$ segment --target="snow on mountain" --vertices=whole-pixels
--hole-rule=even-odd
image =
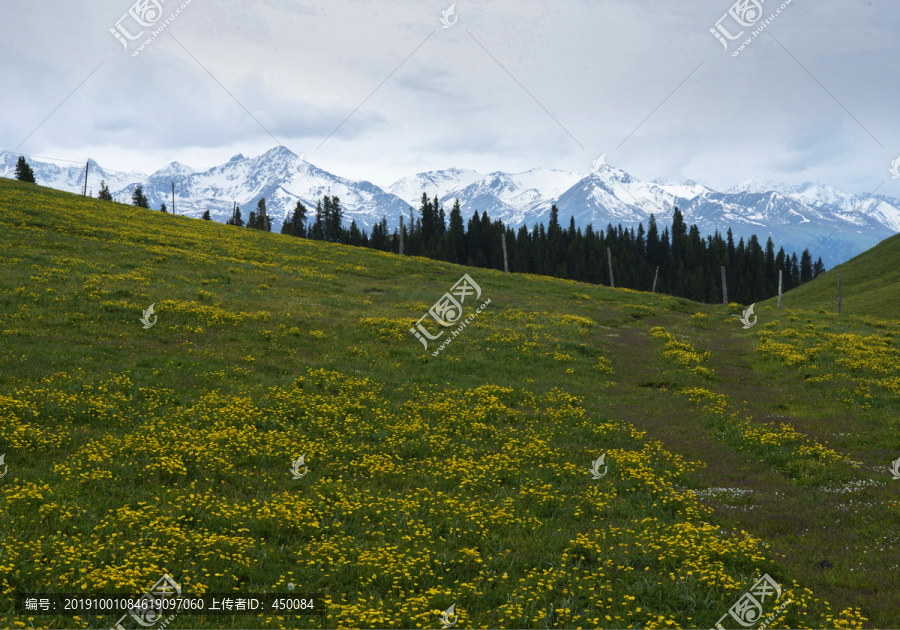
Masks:
[[[762,180],[749,180],[723,193],[693,182],[643,181],[606,164],[588,173],[538,168],[518,173],[495,172],[485,175],[475,171],[453,168],[422,173],[399,180],[385,190],[370,182],[345,179],[317,167],[281,146],[262,154],[251,158],[238,154],[225,163],[199,172],[175,161],[151,175],[106,170],[91,160],[87,188],[96,196],[101,178],[107,182],[115,200],[130,204],[133,188],[141,184],[152,208],[170,204],[174,182],[176,213],[199,217],[207,208],[215,220],[223,222],[230,217],[236,201],[245,220],[263,196],[275,231],[299,200],[312,216],[317,202],[325,195],[340,197],[346,224],[355,219],[360,228],[368,230],[384,216],[390,227],[397,227],[400,214],[407,216],[409,207],[418,208],[423,191],[432,199],[437,194],[447,213],[457,197],[466,218],[482,211],[514,228],[548,222],[551,205],[557,205],[560,223],[567,227],[571,216],[579,228],[591,223],[598,230],[610,223],[634,228],[654,214],[661,225],[669,222],[676,205],[689,223],[696,223],[704,234],[732,229],[735,239],[755,234],[763,241],[770,236],[778,247],[800,252],[807,247],[832,267],[900,231],[900,201],[891,197],[854,195],[821,183],[788,185]],[[84,165],[60,165],[38,158],[28,158],[39,184],[80,194],[84,181]],[[13,178],[17,154],[0,151],[0,176]]]
[[[661,182],[656,182],[660,188],[675,197],[689,200],[712,191],[706,187],[691,180],[687,180],[679,183],[673,182],[669,183]]]
[[[223,222],[231,217],[234,202],[241,208],[244,221],[255,208],[259,199],[265,197],[267,212],[273,221],[273,229],[278,230],[286,215],[301,201],[308,209],[308,217],[314,213],[317,202],[326,195],[340,198],[348,222],[354,218],[362,229],[368,230],[385,215],[394,219],[408,209],[408,203],[367,181],[354,181],[333,175],[305,161],[284,147],[277,147],[262,155],[251,158],[238,154],[226,163],[198,172],[183,164],[173,162],[148,177],[140,173],[131,174],[108,172],[92,161],[89,171],[89,188],[96,197],[101,179],[105,179],[115,200],[130,204],[133,191],[140,184],[151,208],[158,209],[164,202],[171,211],[173,182],[175,186],[175,209],[177,213],[198,218],[208,209],[214,220]],[[84,181],[84,166],[61,167],[38,159],[29,159],[39,184],[80,194]],[[0,153],[0,176],[13,177],[18,154]]]
[[[774,190],[778,190],[784,185],[770,180],[758,179],[750,179],[724,192],[732,194],[747,193],[760,193]]]
[[[537,168],[519,173],[509,174],[498,171],[485,176],[460,190],[439,197],[444,205],[450,207],[457,197],[464,215],[468,216],[476,212],[487,212],[490,217],[500,219],[514,226],[520,225],[530,218],[535,218],[549,211],[549,200],[554,199],[582,178],[583,174],[570,171]]]
[[[164,168],[154,173],[154,177],[187,177],[194,173],[193,169],[176,161],[171,163]]]
[[[85,165],[68,162],[61,164],[41,158],[26,158],[35,174],[37,182],[41,185],[70,192],[81,194],[84,187]],[[140,182],[146,180],[146,175],[138,171],[126,173],[105,170],[93,160],[88,160],[88,192],[96,197],[99,191],[101,181],[105,180],[111,191],[122,188],[133,182]],[[15,168],[19,155],[8,151],[0,151],[0,177],[15,178]]]
[[[419,207],[423,191],[428,193],[431,199],[436,195],[441,199],[447,198],[456,192],[483,178],[484,175],[474,170],[451,168],[450,169],[420,173],[416,175],[400,179],[387,188],[387,192],[391,193],[402,199],[415,208]]]

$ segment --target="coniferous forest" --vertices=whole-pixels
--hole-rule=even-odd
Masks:
[[[552,207],[548,225],[522,226],[517,231],[476,211],[466,222],[457,200],[447,216],[437,197],[430,199],[424,192],[418,212],[411,208],[402,228],[389,233],[385,217],[367,233],[352,222],[345,229],[339,197],[325,196],[311,213],[300,201],[282,224],[282,234],[400,253],[401,240],[404,255],[424,257],[481,268],[504,269],[502,239],[505,234],[509,272],[544,275],[603,285],[611,284],[607,248],[612,258],[612,280],[615,286],[651,292],[657,272],[655,291],[708,303],[722,302],[721,267],[726,269],[729,301],[748,305],[777,295],[779,269],[782,273],[783,292],[799,286],[826,271],[820,257],[814,264],[808,248],[799,257],[780,248],[777,254],[770,237],[763,246],[755,235],[735,242],[731,232],[702,237],[696,225],[686,225],[680,211],[675,207],[671,228],[660,229],[652,214],[646,229],[642,223],[636,228],[607,225],[605,229],[576,228],[573,216],[567,228],[560,224],[557,207]],[[245,227],[271,230],[271,220],[252,211]],[[227,224],[244,227],[239,207]]]

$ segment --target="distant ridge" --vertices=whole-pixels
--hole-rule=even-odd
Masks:
[[[476,210],[515,228],[548,222],[551,205],[557,205],[562,223],[574,217],[576,226],[603,228],[610,223],[633,227],[648,220],[652,212],[662,225],[670,221],[674,207],[680,207],[687,223],[696,223],[705,235],[732,229],[736,239],[756,234],[763,243],[771,236],[776,246],[792,252],[810,248],[830,269],[900,231],[900,200],[882,195],[869,197],[846,193],[820,182],[792,186],[753,179],[722,193],[687,179],[683,182],[643,181],[605,163],[589,173],[538,168],[518,173],[495,172],[487,174],[456,168],[425,172],[398,180],[385,189],[367,181],[350,180],[322,170],[282,146],[250,158],[237,154],[225,163],[199,172],[175,161],[151,175],[107,171],[92,160],[87,187],[96,195],[101,179],[105,180],[116,200],[129,203],[135,186],[141,184],[152,208],[170,204],[174,182],[176,212],[198,218],[208,209],[214,221],[225,222],[236,201],[246,216],[264,196],[275,231],[299,200],[312,212],[323,195],[339,196],[346,218],[368,231],[385,216],[391,229],[398,225],[400,215],[408,216],[410,206],[418,208],[423,190],[431,198],[437,196],[448,211],[457,197],[467,219]],[[37,158],[29,160],[39,184],[72,192],[82,192],[84,165],[62,166]],[[0,176],[12,178],[18,154],[0,151]]]

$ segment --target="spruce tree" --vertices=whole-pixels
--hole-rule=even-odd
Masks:
[[[241,227],[245,224],[241,216],[240,207],[236,205],[233,216],[225,224],[230,225]]]
[[[825,267],[822,261],[821,257],[819,257],[813,268],[813,278],[816,278],[825,272]]]
[[[294,209],[292,232],[294,236],[301,237],[306,237],[306,228],[305,223],[306,221],[307,209],[304,204],[298,201]]]
[[[20,156],[18,159],[15,170],[15,175],[17,180],[29,183],[36,183],[34,173],[31,167],[26,161],[24,156]]]
[[[132,199],[132,204],[136,206],[149,209],[148,201],[144,193],[141,185],[137,185],[133,192]]]
[[[341,242],[342,223],[343,211],[340,204],[340,199],[336,196],[332,196],[330,203],[327,203],[328,211],[326,215],[326,232],[328,239],[332,242]],[[326,197],[326,203],[328,198]]]
[[[452,263],[464,264],[467,259],[465,244],[465,228],[460,206],[459,200],[457,197],[450,212],[449,225],[447,233],[447,253],[448,261]]]
[[[310,231],[310,238],[317,240],[324,240],[324,213],[321,199],[317,203],[315,215],[315,221]]]
[[[801,274],[800,267],[796,253],[793,253],[790,260],[790,270],[791,288],[796,288],[800,286],[801,282]]]
[[[210,211],[207,208],[202,215],[202,219],[207,221],[211,221]]]
[[[293,211],[290,211],[283,221],[281,228],[280,233],[286,235],[293,235]]]
[[[114,200],[104,180],[101,181],[100,189],[98,195],[98,199],[103,200],[110,201]]]
[[[166,213],[167,213],[167,207],[165,203],[162,203],[160,209],[161,212]]]
[[[805,249],[802,253],[800,260],[800,280],[802,284],[810,281],[813,279],[813,269],[811,256],[809,250]]]
[[[354,220],[352,220],[349,230],[349,244],[356,246],[361,246],[363,242],[363,235],[358,228]]]

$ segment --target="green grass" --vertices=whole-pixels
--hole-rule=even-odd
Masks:
[[[841,275],[841,314],[867,316],[896,321],[900,318],[900,301],[896,290],[900,282],[900,234],[896,234],[848,261],[829,270],[814,280],[784,294],[783,307],[837,313],[837,291],[838,275]],[[777,297],[760,304],[777,305]]]
[[[785,296],[788,311],[757,304],[758,325],[747,331],[736,321],[742,307],[705,305],[678,298],[459,266],[223,226],[0,179],[0,449],[10,470],[0,481],[0,588],[5,592],[145,591],[167,572],[190,592],[301,592],[320,592],[328,602],[328,616],[177,617],[168,627],[440,627],[438,613],[455,603],[461,627],[711,627],[764,572],[776,579],[793,601],[771,625],[779,627],[898,627],[900,501],[887,466],[900,455],[898,424],[900,328],[897,320],[800,310],[795,300],[818,281]],[[437,357],[426,351],[408,330],[466,272],[491,302]],[[16,616],[9,600],[0,600],[0,615],[10,627],[108,627],[117,617]],[[290,478],[291,461],[304,454],[310,472],[300,480]],[[593,480],[588,468],[604,453],[609,472]],[[158,323],[145,330],[138,319],[154,303]]]

